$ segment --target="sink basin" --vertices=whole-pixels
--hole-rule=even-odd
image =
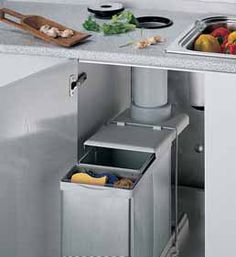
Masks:
[[[192,24],[190,28],[182,34],[172,43],[167,47],[166,52],[169,53],[173,53],[191,55],[214,57],[235,59],[236,55],[227,54],[219,53],[213,53],[197,51],[193,49],[193,46],[195,41],[200,34],[208,34],[210,33],[215,29],[219,27],[225,27],[232,31],[236,30],[236,17],[218,16],[211,16],[213,17],[208,17],[198,20],[193,24]]]

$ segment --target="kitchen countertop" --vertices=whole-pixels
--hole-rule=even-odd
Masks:
[[[224,58],[190,56],[179,54],[166,53],[164,49],[171,43],[200,16],[199,14],[163,11],[159,10],[131,10],[136,16],[147,15],[155,15],[168,17],[174,21],[174,25],[168,28],[156,30],[143,30],[143,37],[145,38],[149,36],[158,34],[165,38],[167,42],[161,44],[152,46],[146,49],[136,49],[133,45],[122,48],[118,47],[125,44],[132,40],[137,40],[141,38],[141,32],[139,28],[130,33],[112,36],[106,36],[96,33],[90,33],[93,35],[87,41],[69,49],[55,46],[44,42],[16,28],[3,23],[0,24],[0,52],[5,53],[28,55],[48,56],[65,58],[78,59],[82,62],[89,62],[119,65],[160,68],[174,70],[198,71],[203,72],[207,71],[232,73],[236,73],[236,60]],[[85,6],[66,4],[52,4],[24,2],[5,2],[2,6],[27,14],[38,14],[55,20],[67,26],[77,30],[84,31],[82,24],[84,20],[89,16]]]

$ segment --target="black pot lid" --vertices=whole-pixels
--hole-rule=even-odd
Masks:
[[[88,9],[89,12],[94,14],[97,18],[110,18],[114,15],[119,13],[123,11],[124,9],[123,5],[121,3],[105,2],[101,4],[97,4],[89,6]]]
[[[137,19],[139,23],[139,28],[152,29],[156,29],[168,27],[172,25],[173,25],[173,21],[168,18],[164,17],[154,16],[145,16],[141,17],[138,17]]]

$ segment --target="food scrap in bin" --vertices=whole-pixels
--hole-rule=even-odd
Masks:
[[[97,174],[91,171],[87,171],[85,172],[79,172],[72,175],[71,180],[72,183],[77,183],[93,185],[108,186],[118,188],[131,189],[133,186],[133,182],[131,179],[125,178],[121,178],[119,179],[116,175],[112,174],[105,173]]]
[[[73,183],[78,183],[94,185],[99,185],[103,186],[107,183],[108,177],[104,176],[103,176],[99,178],[97,178],[93,177],[86,173],[84,173],[80,172],[82,173],[77,173],[73,175],[72,174],[71,181]]]
[[[114,183],[114,187],[117,188],[131,189],[133,187],[133,183],[132,180],[131,180],[127,178],[123,178]]]

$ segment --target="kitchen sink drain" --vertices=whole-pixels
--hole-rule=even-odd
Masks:
[[[139,23],[139,28],[150,29],[157,29],[169,27],[173,25],[173,21],[168,18],[164,17],[154,16],[144,16],[142,17],[138,17],[137,19]]]

